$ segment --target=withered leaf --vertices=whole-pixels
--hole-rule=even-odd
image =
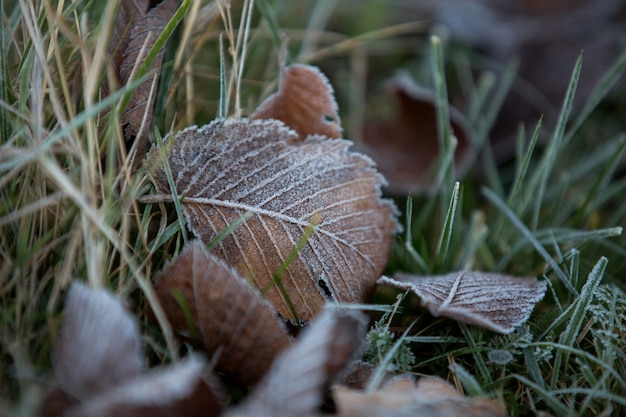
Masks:
[[[73,283],[69,291],[64,311],[64,317],[59,338],[55,344],[52,356],[52,366],[56,377],[61,387],[68,393],[81,400],[103,392],[137,376],[142,368],[142,343],[136,323],[112,294],[104,290],[93,290],[80,283]]]
[[[342,130],[333,88],[327,78],[317,67],[299,64],[293,64],[286,67],[281,63],[279,91],[266,99],[250,117],[250,119],[278,119],[297,132],[301,140],[311,135],[318,134],[333,138],[340,138]]]
[[[378,280],[379,284],[388,285],[415,293],[421,300],[422,305],[428,308],[433,315],[446,317],[485,328],[500,333],[510,333],[518,326],[528,319],[536,303],[544,297],[547,287],[546,282],[532,277],[521,278],[502,274],[473,271],[469,272],[462,271],[439,276],[419,276],[400,274],[393,278],[383,276]]]
[[[269,372],[246,402],[240,407],[232,411],[228,416],[279,416],[300,417],[311,416],[316,414],[323,400],[325,385],[338,375],[360,352],[364,339],[367,321],[364,314],[328,308],[303,331],[297,344],[289,348],[278,357]]]
[[[491,399],[471,398],[463,397],[448,383],[438,377],[423,377],[417,383],[411,377],[401,377],[391,381],[379,390],[369,393],[349,389],[342,386],[333,387],[333,394],[338,410],[337,417],[440,417],[456,416],[479,417],[502,417],[506,415],[504,408],[497,402]]]
[[[434,93],[418,86],[411,76],[406,72],[400,72],[387,82],[387,100],[392,104],[393,116],[386,120],[374,121],[365,125],[362,134],[362,141],[356,144],[354,148],[371,156],[376,162],[379,169],[390,184],[385,188],[388,192],[401,195],[423,192],[429,188],[427,175],[440,155],[440,142],[438,138],[436,100]],[[453,132],[458,142],[455,154],[455,172],[458,177],[462,177],[474,160],[475,152],[471,142],[472,132],[463,115],[450,105],[450,121]]]
[[[222,409],[222,401],[215,385],[208,382],[205,375],[206,361],[201,357],[193,355],[180,362],[160,370],[150,371],[137,378],[125,382],[102,394],[91,399],[65,414],[69,417],[125,416],[130,417],[189,417],[220,416]]]
[[[283,317],[296,320],[289,305],[294,307],[298,319],[308,320],[318,313],[328,298],[343,302],[363,302],[386,264],[398,225],[395,219],[396,209],[391,201],[382,199],[380,187],[384,180],[376,171],[371,160],[365,156],[348,150],[350,143],[344,140],[330,140],[326,137],[312,136],[303,141],[279,120],[217,120],[201,128],[189,127],[166,140],[167,161],[173,175],[176,196],[183,196],[182,205],[191,230],[204,242],[210,242],[217,234],[246,213],[251,213],[251,217],[216,245],[213,252],[245,277],[249,276]],[[159,194],[147,197],[143,201],[171,201],[177,197],[172,195],[157,147],[149,152],[146,165]],[[284,291],[276,286],[276,274],[313,222],[314,230],[296,257],[279,279]]]
[[[290,339],[285,329],[279,321],[275,310],[252,289],[249,283],[219,259],[208,253],[201,241],[194,241],[189,244],[175,260],[165,267],[156,277],[155,290],[174,328],[179,331],[188,329],[187,322],[183,309],[176,297],[176,292],[181,295],[208,352],[217,355],[217,368],[242,385],[253,385],[267,372],[278,353],[290,344]]]

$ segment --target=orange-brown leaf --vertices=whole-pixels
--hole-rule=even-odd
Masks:
[[[277,120],[219,120],[201,128],[190,127],[165,141],[168,164],[173,174],[177,196],[183,196],[182,205],[192,231],[204,242],[209,242],[230,224],[248,212],[252,216],[216,245],[213,252],[244,276],[251,276],[255,284],[285,318],[294,319],[289,303],[293,304],[298,318],[308,320],[317,314],[328,299],[344,302],[362,302],[371,290],[387,262],[397,225],[395,218],[396,209],[391,201],[381,199],[382,178],[375,170],[371,160],[363,155],[349,151],[350,142],[315,136],[301,142],[296,133]],[[172,195],[158,150],[154,147],[148,155],[147,166],[158,193],[145,201],[172,201]],[[284,292],[275,285],[275,276],[313,221],[313,232],[300,252],[280,278]]]
[[[294,64],[281,69],[279,91],[266,99],[250,117],[252,119],[275,119],[280,120],[297,132],[301,140],[311,135],[317,134],[332,138],[340,138],[342,130],[337,104],[335,100],[333,89],[325,75],[316,67],[299,64]]]
[[[209,354],[217,355],[217,368],[242,385],[251,385],[257,382],[268,370],[277,354],[291,343],[285,329],[278,320],[276,312],[270,304],[260,298],[247,282],[220,260],[207,252],[200,241],[194,241],[188,245],[178,257],[157,275],[155,289],[173,327],[178,331],[187,330],[188,326],[182,308],[174,294],[179,293],[187,306]]]

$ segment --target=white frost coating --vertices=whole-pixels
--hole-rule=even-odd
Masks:
[[[439,276],[425,276],[403,275],[393,278],[383,276],[378,280],[379,284],[392,286],[404,290],[410,290],[420,298],[423,306],[428,308],[432,315],[445,317],[486,328],[495,332],[506,334],[511,332],[530,317],[536,303],[543,299],[547,288],[546,282],[532,277],[523,278],[500,274],[480,272],[466,272],[462,271]]]

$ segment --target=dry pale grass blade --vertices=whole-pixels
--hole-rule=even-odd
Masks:
[[[205,374],[207,364],[205,360],[198,356],[191,356],[182,361],[160,370],[146,372],[139,377],[116,386],[112,389],[87,401],[65,413],[66,417],[103,417],[107,416],[150,417],[214,417],[221,415],[223,403],[221,391],[215,382],[208,380]]]
[[[361,313],[342,311],[330,308],[324,311],[301,335],[297,344],[287,350],[277,358],[271,370],[243,405],[227,415],[231,416],[279,416],[300,417],[317,415],[324,396],[324,387],[346,368],[359,353],[364,339],[367,320]]]
[[[70,289],[64,310],[64,317],[60,335],[54,347],[52,362],[54,373],[61,387],[80,401],[112,388],[124,381],[136,377],[142,369],[142,344],[138,328],[134,320],[113,295],[106,291],[91,289],[82,284],[75,282]]]
[[[401,377],[391,381],[379,390],[370,393],[354,390],[341,386],[333,387],[333,394],[338,411],[337,417],[426,417],[446,417],[451,416],[484,417],[502,417],[506,415],[504,408],[497,402],[491,399],[471,398],[463,397],[448,382],[436,377],[423,377],[416,383],[411,377]]]
[[[319,134],[332,138],[340,138],[342,131],[340,118],[338,114],[338,109],[332,86],[325,75],[316,67],[299,64],[294,64],[287,67],[281,67],[279,91],[266,99],[250,117],[252,119],[275,119],[280,120],[297,132],[301,140],[311,135]]]
[[[230,378],[243,385],[254,385],[268,371],[274,359],[291,341],[275,310],[253,290],[248,282],[220,260],[207,252],[200,241],[194,241],[188,245],[178,257],[158,274],[155,289],[166,312],[176,330],[186,330],[188,326],[181,301],[185,303],[196,328],[200,331],[205,346],[209,353],[217,355],[217,369],[223,372]]]
[[[385,191],[400,195],[423,192],[430,187],[427,176],[435,163],[441,157],[440,142],[438,137],[436,99],[434,93],[418,86],[411,76],[405,72],[400,72],[387,82],[387,97],[384,99],[391,102],[394,113],[390,119],[369,123],[364,126],[362,134],[363,140],[355,145],[355,149],[370,155],[376,162],[378,167],[389,183]],[[463,115],[456,108],[450,107],[450,121],[453,132],[457,140],[454,162],[457,177],[463,176],[475,158],[475,151],[471,145],[472,132]]]
[[[547,286],[545,282],[532,277],[517,277],[501,274],[473,271],[469,272],[462,271],[439,276],[419,276],[400,274],[393,278],[383,276],[378,280],[378,284],[389,285],[404,290],[408,290],[420,297],[422,305],[428,308],[433,315],[445,317],[482,327],[503,334],[510,333],[529,318],[537,302],[544,298]]]
[[[349,151],[350,142],[315,136],[301,142],[296,133],[277,120],[219,120],[201,128],[193,127],[184,130],[166,141],[167,161],[174,178],[176,196],[172,195],[158,150],[154,148],[149,152],[146,164],[159,194],[145,197],[144,201],[170,201],[183,195],[182,205],[192,231],[204,242],[209,242],[230,224],[248,212],[252,217],[215,245],[213,252],[237,270],[241,276],[251,276],[255,284],[285,318],[309,320],[321,310],[328,298],[342,302],[364,302],[386,264],[398,225],[395,219],[396,209],[391,201],[382,199],[380,187],[384,180],[374,169],[372,161],[363,155]],[[308,231],[311,235],[280,278],[275,273],[283,268],[300,239]]]

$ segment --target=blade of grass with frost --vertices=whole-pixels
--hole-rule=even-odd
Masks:
[[[478,346],[467,324],[460,322],[458,322],[459,327],[468,345],[473,358],[478,369],[485,384],[491,385],[493,382],[489,371]]]
[[[171,192],[172,198],[176,211],[178,224],[183,237],[184,244],[188,243],[187,231],[185,225],[185,215],[184,215],[181,203],[185,196],[179,196],[177,193],[176,187],[170,167],[165,144],[158,130],[155,130],[155,136],[160,158],[161,159]]]
[[[553,169],[562,144],[564,134],[567,123],[572,107],[580,74],[582,65],[582,52],[576,62],[559,116],[555,130],[552,136],[547,150],[538,168],[536,176],[533,179],[533,185],[537,185],[533,189],[529,190],[528,198],[534,200],[534,203],[530,230],[536,230],[539,222],[539,218],[540,210],[544,202],[544,197],[550,176]]]
[[[463,245],[462,257],[459,263],[461,270],[467,271],[472,270],[477,256],[480,249],[484,244],[489,233],[488,227],[485,224],[484,214],[480,212],[474,212],[471,217],[470,223],[469,232]]]
[[[206,244],[206,249],[210,251],[216,245],[224,238],[229,235],[237,228],[244,223],[254,215],[251,211],[246,211],[245,213],[236,219],[231,223],[224,229],[219,233],[210,242]]]
[[[227,114],[228,99],[227,96],[226,72],[225,67],[225,58],[223,42],[223,33],[219,33],[219,46],[220,68],[220,77],[219,84],[220,88],[219,95],[218,118],[222,119],[226,118]]]
[[[541,372],[535,353],[531,347],[523,347],[522,351],[524,358],[524,364],[529,375],[531,376],[535,383],[541,387],[541,389],[546,389],[545,380]]]
[[[580,111],[564,138],[564,142],[568,143],[574,135],[606,96],[621,77],[626,69],[626,48],[620,55],[613,66],[607,71],[586,101],[584,106]]]
[[[430,269],[434,270],[443,263],[443,261],[447,258],[456,214],[460,191],[460,182],[455,182],[444,222],[438,242],[437,249],[434,259],[434,266]]]
[[[265,21],[269,28],[273,43],[276,50],[280,50],[281,46],[281,31],[279,26],[274,12],[266,0],[255,0],[262,17]]]
[[[422,270],[422,272],[429,272],[430,270],[426,263],[423,259],[415,249],[413,245],[412,229],[413,209],[413,200],[411,194],[407,197],[405,217],[406,215],[406,229],[405,242],[404,246],[412,261],[419,266]]]
[[[450,121],[447,87],[445,76],[445,70],[443,60],[443,53],[440,39],[433,35],[430,40],[431,52],[430,57],[433,82],[436,98],[437,129],[439,142],[440,154],[440,161],[438,174],[442,178],[444,202],[449,200],[452,193],[451,189],[454,179],[454,165],[451,160],[448,164],[444,163],[446,157],[454,153],[453,136]]]
[[[523,223],[499,197],[492,191],[485,187],[481,187],[482,195],[486,197],[490,202],[496,206],[522,234],[526,239],[544,259],[553,270],[564,286],[574,295],[578,294],[577,290],[572,285],[568,278],[559,266],[528,228]]]
[[[593,299],[595,290],[601,282],[608,263],[607,258],[602,257],[596,264],[590,273],[580,293],[575,302],[575,307],[573,310],[564,333],[561,334],[560,343],[568,347],[572,347],[578,336],[589,307]],[[558,350],[555,356],[550,387],[556,388],[560,375],[560,369],[563,364],[567,365],[569,358],[569,354]]]
[[[520,382],[524,385],[532,389],[554,413],[554,415],[558,415],[565,416],[574,415],[572,410],[569,409],[566,405],[561,402],[553,392],[547,390],[540,385],[535,383],[524,376],[517,374],[511,374],[512,377]]]
[[[377,390],[382,382],[388,368],[403,342],[415,323],[416,322],[412,322],[394,344],[390,350],[387,353],[381,362],[376,368],[373,375],[371,377],[365,390],[366,393],[371,393]]]
[[[475,92],[469,96],[468,108],[466,117],[470,126],[477,126],[483,109],[486,105],[486,101],[492,92],[495,86],[495,76],[492,72],[481,73]],[[473,143],[474,146],[478,147],[480,143]],[[477,142],[478,137],[473,139]],[[480,122],[484,123],[484,119]],[[482,138],[484,143],[484,138]]]
[[[620,136],[618,149],[613,154],[611,158],[604,166],[596,177],[596,180],[592,187],[585,193],[585,200],[576,213],[574,224],[578,224],[582,221],[583,217],[587,216],[592,209],[590,209],[598,194],[600,194],[604,192],[616,172],[619,168],[626,150],[626,135],[622,134]]]
[[[462,385],[467,395],[472,396],[485,396],[485,392],[474,376],[463,366],[453,361],[449,366],[450,371],[458,378]]]

